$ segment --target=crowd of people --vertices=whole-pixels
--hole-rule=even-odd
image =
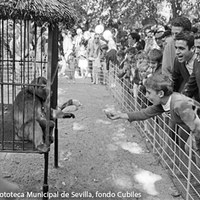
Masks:
[[[146,36],[144,42],[141,39],[141,35],[135,32],[128,33],[128,42],[129,46],[123,51],[119,50],[117,53],[119,63],[117,76],[124,81],[128,93],[132,94],[134,98],[138,98],[139,94],[144,94],[147,102],[144,109],[140,111],[136,111],[129,113],[107,113],[107,116],[111,119],[127,119],[130,121],[144,120],[159,115],[164,112],[168,112],[171,117],[170,127],[175,131],[175,124],[178,124],[180,128],[176,130],[177,137],[173,132],[169,133],[172,140],[177,141],[180,150],[179,154],[181,162],[181,166],[182,174],[188,170],[183,168],[188,166],[188,161],[187,157],[189,146],[192,146],[192,149],[195,155],[195,162],[197,166],[197,180],[195,184],[199,184],[200,166],[200,137],[199,133],[200,122],[199,118],[200,100],[200,64],[199,60],[200,44],[200,33],[197,27],[193,26],[189,19],[185,17],[177,17],[171,21],[171,25],[170,28],[163,27],[156,25],[146,30]]]
[[[180,112],[180,101],[177,105],[177,99],[182,99],[184,103],[190,107],[193,103],[191,104],[189,99],[180,97],[173,99],[173,107],[171,104],[171,93],[180,93],[193,99],[197,102],[200,102],[200,56],[200,30],[192,24],[190,20],[183,16],[172,19],[169,26],[155,25],[150,25],[142,30],[125,30],[121,24],[117,28],[112,28],[104,31],[102,26],[98,25],[94,30],[89,30],[84,32],[80,29],[77,29],[77,35],[70,39],[70,51],[65,51],[65,44],[63,41],[63,49],[65,57],[65,61],[69,61],[71,52],[76,60],[73,64],[77,63],[76,67],[67,62],[64,66],[72,69],[74,78],[76,69],[80,69],[80,75],[85,78],[90,77],[93,84],[106,84],[106,77],[110,70],[114,70],[117,76],[126,86],[127,93],[137,99],[141,93],[146,97],[151,96],[151,91],[147,90],[150,78],[152,77],[150,90],[152,89],[158,92],[155,88],[163,91],[158,97],[168,101],[161,102],[163,108],[152,113],[147,112],[142,120],[165,112],[173,113],[172,122],[170,125],[174,130],[175,124],[179,124],[182,128],[177,129],[177,133],[180,138],[178,141],[178,145],[183,152],[188,152],[186,147],[190,138],[188,133],[195,131],[197,132],[192,136],[194,141],[193,148],[197,154],[195,163],[200,167],[199,157],[200,151],[199,120],[196,124],[192,123],[196,120],[189,121],[188,116],[184,115],[184,109]],[[192,112],[193,106],[187,110],[188,106],[185,108],[191,115],[198,116],[198,112]],[[150,98],[146,98],[147,105],[154,106],[155,102]],[[132,115],[123,115],[122,118],[138,120]],[[186,163],[184,156],[186,153],[180,153],[181,160]],[[63,72],[63,66],[59,74],[60,76]],[[169,83],[172,83],[172,88],[169,88]],[[173,133],[170,137],[175,140]],[[113,118],[120,118],[120,116],[114,116]]]

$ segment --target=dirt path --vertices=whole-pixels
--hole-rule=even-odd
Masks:
[[[157,200],[172,200],[173,198],[170,194],[170,189],[173,185],[164,169],[160,166],[154,164],[155,158],[151,155],[146,148],[144,140],[134,127],[134,123],[130,124],[129,122],[121,120],[115,121],[108,120],[102,110],[109,107],[120,108],[105,87],[101,85],[83,84],[68,84],[64,78],[59,80],[59,104],[60,104],[71,98],[78,99],[83,105],[79,110],[75,112],[76,118],[59,120],[59,169],[53,168],[53,145],[50,154],[49,177],[49,187],[50,195],[56,196],[58,191],[63,196],[56,199],[79,199],[83,200],[98,199],[104,200],[109,199],[117,200],[120,199],[128,199]],[[43,177],[43,155],[23,154],[6,154],[0,153],[0,170],[4,178],[18,183],[21,187],[21,192],[25,194],[27,191],[36,194],[42,191]],[[33,196],[31,199],[42,199]],[[65,192],[65,198],[63,197]]]

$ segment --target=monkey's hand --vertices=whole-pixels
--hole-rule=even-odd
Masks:
[[[72,113],[64,113],[63,118],[75,118],[75,115]]]
[[[64,103],[60,106],[59,107],[60,110],[63,110],[68,107],[74,105],[78,110],[78,107],[82,106],[82,105],[79,100],[75,99],[72,99],[68,100],[68,101]]]

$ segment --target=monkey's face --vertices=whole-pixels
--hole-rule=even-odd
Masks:
[[[32,92],[35,93],[35,95],[39,97],[45,101],[49,95],[49,89],[47,87],[47,82],[46,78],[42,77],[39,77],[35,79],[30,83],[36,85],[32,87],[34,91]]]

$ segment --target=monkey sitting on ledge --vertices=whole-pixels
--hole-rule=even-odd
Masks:
[[[36,149],[42,152],[48,152],[49,148],[48,144],[52,142],[51,138],[53,133],[54,123],[54,118],[75,118],[74,113],[65,113],[62,111],[65,107],[65,105],[60,109],[56,110],[51,108],[51,119],[47,122],[46,114],[46,110],[47,102],[50,101],[50,93],[46,86],[47,86],[47,82],[46,78],[42,77],[38,77],[31,82],[30,86],[25,87],[20,91],[16,97],[13,106],[14,116],[15,140],[27,140],[32,141]],[[49,125],[49,131],[50,141],[45,142],[45,136],[47,125]],[[70,104],[65,102],[66,106]]]

